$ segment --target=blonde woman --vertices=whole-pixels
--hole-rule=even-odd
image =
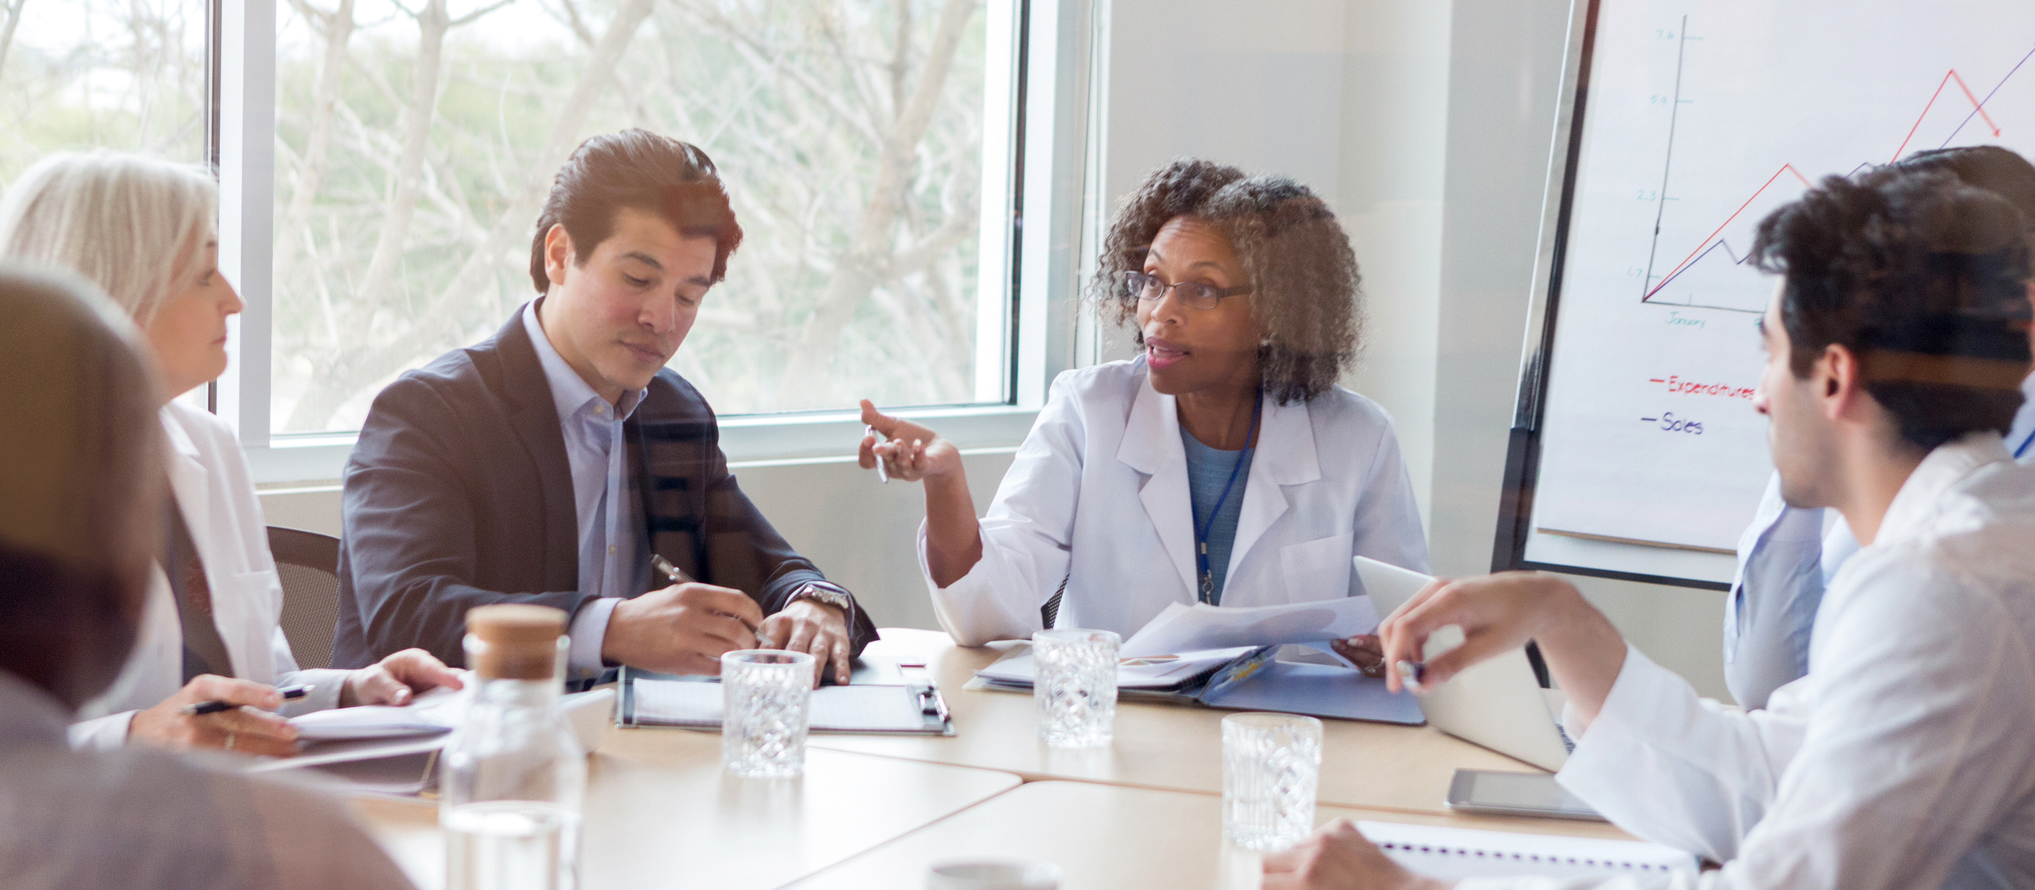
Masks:
[[[136,645],[114,685],[81,708],[70,739],[78,747],[116,747],[132,740],[174,747],[202,747],[278,756],[296,753],[295,733],[282,715],[355,704],[401,704],[434,685],[459,686],[457,675],[421,649],[398,652],[369,667],[351,671],[299,669],[280,628],[281,588],[252,483],[231,429],[214,416],[171,400],[219,376],[226,367],[227,318],[243,309],[237,292],[217,271],[216,187],[206,170],[138,155],[57,153],[30,167],[0,198],[0,257],[70,269],[103,288],[144,332],[165,390],[156,394],[167,442],[170,503],[162,560],[153,572]],[[187,705],[217,699],[242,707],[205,715],[184,714]],[[285,704],[277,685],[311,685],[305,697]]]

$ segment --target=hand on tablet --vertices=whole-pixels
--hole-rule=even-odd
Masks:
[[[1626,648],[1623,638],[1571,583],[1555,575],[1535,572],[1508,572],[1476,578],[1434,580],[1379,626],[1388,673],[1388,685],[1395,693],[1406,686],[1399,664],[1422,662],[1427,638],[1451,624],[1461,629],[1464,643],[1425,662],[1421,685],[1438,686],[1473,665],[1536,640],[1554,678],[1585,724],[1594,719],[1623,666]]]

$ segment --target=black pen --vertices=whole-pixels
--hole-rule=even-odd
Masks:
[[[664,575],[675,584],[698,583],[694,578],[658,554],[653,553],[651,559],[653,568]],[[768,649],[776,649],[776,643],[769,637],[761,633],[760,626],[750,625],[747,621],[737,618],[740,622],[756,636],[759,648]]]
[[[210,700],[187,706],[181,710],[182,715],[195,716],[224,712],[240,706],[221,700]],[[277,690],[285,702],[302,698],[315,688],[314,685],[307,684],[284,687]]]

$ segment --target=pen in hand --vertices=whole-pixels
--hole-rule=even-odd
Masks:
[[[651,562],[654,569],[665,576],[674,584],[698,583],[698,581],[664,558],[660,554],[652,553]],[[751,625],[745,620],[741,622],[756,636],[759,648],[770,649],[778,648],[777,644],[760,630],[760,626]]]
[[[1400,674],[1402,685],[1409,691],[1416,693],[1422,693],[1428,691],[1425,684],[1426,666],[1425,662],[1416,662],[1401,660],[1396,666]]]
[[[189,705],[180,710],[186,716],[197,716],[223,712],[240,706],[221,700],[209,700]],[[314,685],[307,684],[284,687],[277,689],[284,701],[301,699],[314,689]]]
[[[875,466],[880,481],[887,484],[890,479],[886,465],[881,455],[876,455]],[[886,439],[872,427],[874,426],[865,424],[865,436],[875,438],[879,444]]]

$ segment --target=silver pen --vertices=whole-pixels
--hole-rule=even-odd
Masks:
[[[875,455],[875,468],[880,480],[886,484],[890,479],[885,463],[881,455]],[[878,438],[878,445],[886,439],[874,429],[873,425],[865,425],[865,436]]]
[[[695,583],[699,582],[658,554],[653,553],[651,559],[653,568],[664,575],[674,584]],[[755,634],[759,648],[770,649],[778,648],[777,644],[760,630],[760,626],[749,626],[745,620],[743,624]]]
[[[1427,691],[1425,683],[1426,667],[1425,662],[1416,662],[1405,660],[1399,660],[1396,665],[1404,688],[1415,693],[1423,693]]]

